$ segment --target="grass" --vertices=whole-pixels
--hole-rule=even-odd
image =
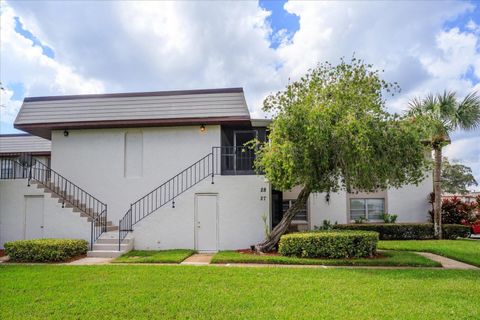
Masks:
[[[243,253],[232,251],[224,251],[216,254],[212,259],[212,263],[249,263],[272,264],[284,264],[307,265],[322,265],[345,266],[402,266],[425,267],[439,267],[442,265],[426,258],[410,252],[400,252],[389,251],[381,252],[382,256],[377,258],[345,259],[316,259],[306,258],[288,257],[277,255],[263,255]]]
[[[151,251],[137,250],[133,250],[121,256],[114,260],[115,263],[179,263],[195,253],[195,250],[183,249],[175,249],[173,250]]]
[[[400,241],[381,241],[377,244],[379,249],[416,251],[421,251],[433,253],[480,267],[480,241],[474,240],[404,240]]]
[[[279,268],[255,268],[124,265],[74,266],[46,265],[24,266],[0,265],[0,312],[2,319],[179,319],[367,319],[478,319],[478,302],[480,298],[480,271],[470,270],[415,269],[403,270]]]

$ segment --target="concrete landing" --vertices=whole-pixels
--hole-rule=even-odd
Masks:
[[[179,264],[186,265],[206,265],[210,264],[212,259],[214,255],[213,253],[198,253],[200,254],[195,254],[191,256]]]

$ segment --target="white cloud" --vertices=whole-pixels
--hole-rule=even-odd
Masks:
[[[13,9],[7,5],[2,4],[1,19],[1,39],[0,56],[2,57],[0,66],[2,84],[5,88],[1,93],[1,101],[2,107],[0,115],[1,122],[12,122],[21,104],[21,100],[15,100],[13,97],[13,91],[8,89],[10,85],[19,83],[23,84],[26,95],[41,95],[79,93],[96,93],[105,91],[102,83],[94,79],[82,77],[75,72],[74,68],[68,65],[62,64],[44,55],[41,47],[34,45],[32,41],[26,38],[15,31],[15,13]]]
[[[263,98],[269,93],[281,89],[290,78],[294,80],[317,63],[326,60],[336,62],[344,55],[347,59],[354,54],[381,69],[385,69],[385,78],[390,81],[398,81],[403,90],[399,96],[388,103],[390,111],[404,110],[410,97],[446,89],[456,90],[461,96],[472,90],[480,89],[479,21],[470,20],[466,25],[445,29],[445,23],[474,10],[474,3],[448,1],[436,2],[310,2],[290,1],[284,6],[287,11],[298,16],[300,28],[292,37],[290,30],[273,32],[266,18],[270,15],[255,2],[246,1],[228,2],[106,2],[37,2],[11,2],[2,13],[2,60],[2,82],[23,82],[28,95],[38,95],[108,91],[138,91],[243,86],[252,112],[259,117]],[[13,15],[18,15],[27,28],[55,51],[55,59],[46,58],[31,42],[13,31]],[[478,132],[462,134],[461,139],[478,138]],[[271,48],[271,38],[280,45],[277,49]],[[478,78],[464,77],[472,73]],[[455,141],[451,148],[457,150]]]

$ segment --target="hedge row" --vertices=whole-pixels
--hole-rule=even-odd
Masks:
[[[333,226],[333,229],[346,230],[361,230],[378,232],[381,240],[415,240],[434,239],[434,233],[433,224],[429,223],[418,224],[410,223],[405,223],[385,224],[338,224]],[[446,224],[442,226],[444,239],[452,239],[469,237],[470,232],[469,226]]]
[[[279,253],[286,256],[295,256],[305,258],[350,258],[371,257],[376,254],[376,248],[379,237],[377,232],[366,231],[331,230],[327,231],[306,232],[287,234],[282,236],[279,243]]]
[[[72,239],[36,239],[32,240],[21,240],[4,243],[5,250],[5,254],[9,256],[11,261],[24,262],[58,262],[65,261],[77,256],[86,254],[88,250],[88,242],[84,240]]]

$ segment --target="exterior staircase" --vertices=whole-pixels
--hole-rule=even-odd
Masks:
[[[119,251],[119,235],[118,231],[110,231],[102,234],[97,240],[93,246],[93,249],[87,253],[87,257],[96,257],[115,258],[133,249],[134,243],[134,237],[130,234],[122,240]],[[114,228],[118,230],[118,226]]]
[[[72,212],[79,213],[80,217],[86,218],[88,222],[94,221],[94,216],[99,214],[93,208],[79,209],[87,206],[83,204],[77,199],[70,195],[64,194],[60,191],[58,187],[55,187],[54,183],[48,183],[48,187],[43,183],[36,181],[31,181],[30,184],[32,185],[36,185],[38,189],[42,190],[44,193],[49,194],[51,198],[58,199],[58,203],[62,204],[63,207],[72,209]],[[106,231],[118,231],[118,226],[113,225],[113,222],[107,219],[106,224]]]
[[[115,242],[115,255],[119,255],[132,249],[134,240],[130,237],[125,238],[119,246],[119,228],[107,219],[107,205],[90,194],[46,165],[36,160],[29,154],[21,154],[17,161],[15,158],[0,158],[0,168],[2,169],[0,179],[28,179],[28,186],[35,186],[61,203],[63,208],[69,208],[91,223],[90,250],[87,255],[98,257],[113,257],[112,252],[112,246],[111,241]]]

